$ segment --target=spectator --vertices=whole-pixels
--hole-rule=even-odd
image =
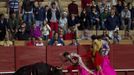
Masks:
[[[66,12],[64,12],[61,17],[59,21],[59,27],[63,29],[65,31],[67,31],[67,17],[65,16],[67,16]]]
[[[81,40],[91,40],[91,35],[89,31],[88,30],[84,30],[80,37]]]
[[[48,40],[49,39],[49,35],[51,30],[50,26],[47,24],[47,21],[44,21],[44,24],[42,28],[42,32],[43,40]]]
[[[132,21],[132,25],[131,26],[133,30],[134,28],[134,6],[132,6],[131,13]]]
[[[26,24],[24,22],[20,27],[15,35],[15,39],[18,40],[29,40],[29,36],[30,38],[28,31],[26,29]]]
[[[8,0],[8,4],[9,14],[10,16],[13,12],[14,13],[17,15],[18,18],[19,12],[19,0]]]
[[[111,9],[111,13],[110,14],[106,19],[105,26],[108,31],[113,31],[118,25],[119,27],[119,20],[117,16],[115,14],[115,10],[113,9]]]
[[[48,21],[47,15],[49,8],[47,4],[45,7],[45,21]]]
[[[121,13],[124,8],[123,2],[119,1],[118,2],[116,6],[117,14],[120,15],[121,15]]]
[[[34,13],[35,18],[36,22],[35,20],[36,23],[34,23],[38,26],[41,26],[42,28],[43,22],[44,21],[46,17],[45,12],[46,14],[45,8],[41,6],[42,4],[42,2],[38,2],[38,7],[36,7]]]
[[[76,14],[70,14],[72,15],[68,17],[68,28],[70,28],[76,26],[79,22],[79,18],[76,16],[74,15]]]
[[[123,34],[122,39],[127,40],[133,40],[133,38],[129,31],[127,30],[125,30],[124,35]]]
[[[76,46],[80,45],[76,39],[72,39],[72,42],[68,45],[71,46]]]
[[[96,27],[95,28],[95,29],[99,29],[100,28],[99,23],[100,22],[99,15],[100,17],[98,10],[97,12],[96,7],[93,7],[92,10],[91,18],[92,16],[91,21],[92,28]],[[94,27],[94,25],[95,25],[95,26]]]
[[[16,34],[17,30],[19,27],[18,19],[15,17],[17,17],[15,13],[12,13],[10,18],[9,19],[9,24],[10,30],[12,34],[12,35],[14,39],[15,32]]]
[[[84,9],[86,8],[88,4],[91,4],[92,0],[81,0],[81,5],[83,10]]]
[[[127,6],[126,6],[122,12],[121,11],[121,15],[122,21],[121,19],[122,23],[122,24],[124,27],[125,28],[129,30],[131,27],[131,13]]]
[[[12,40],[11,42],[8,36],[8,33],[7,33],[4,40],[2,41],[0,41],[0,46],[7,46],[5,47],[9,46],[12,46],[13,44]]]
[[[42,35],[40,26],[36,26],[34,23],[33,26],[31,28],[31,37],[34,37],[36,39],[40,38]]]
[[[38,38],[37,42],[36,40],[35,42],[35,46],[39,46],[38,47],[44,46],[44,42],[43,42],[42,38]]]
[[[47,18],[50,25],[52,31],[50,33],[50,40],[53,36],[52,37],[53,34],[53,29],[54,31],[54,32],[58,32],[58,24],[60,17],[60,12],[57,7],[55,2],[53,2],[51,3],[51,7],[48,11],[47,14]]]
[[[7,21],[4,16],[4,14],[0,14],[0,40],[4,40],[6,33],[7,25],[8,25]]]
[[[110,15],[107,8],[106,8],[103,10],[105,11],[100,14],[101,25],[100,29],[104,30],[106,27],[105,26],[106,18]]]
[[[59,28],[59,36],[63,41],[64,34],[64,30],[61,28]]]
[[[76,0],[72,0],[72,4],[71,2],[68,6],[68,9],[69,15],[73,14],[78,15],[79,14],[78,9],[78,5],[74,2],[76,2]]]
[[[80,22],[81,24],[80,29],[82,26],[82,29],[90,29],[90,18],[88,12],[87,13],[86,9],[83,9],[80,15]]]
[[[33,16],[33,10],[34,6],[33,1],[29,0],[24,0],[23,2],[22,9],[22,13],[23,17],[22,15],[23,20],[26,24],[27,25],[26,28],[29,29],[30,29],[30,28],[32,24],[34,19]]]
[[[119,44],[120,40],[121,42],[121,37],[118,32],[119,31],[114,31],[112,38],[114,44]]]
[[[110,39],[109,35],[107,30],[104,30],[102,36],[103,41],[104,40],[108,38],[107,37]]]
[[[64,46],[65,45],[63,41],[59,36],[58,33],[55,33],[53,38],[49,41],[48,45],[49,45],[62,46]]]
[[[26,41],[26,46],[35,46],[35,38],[30,38],[30,39],[27,43]]]

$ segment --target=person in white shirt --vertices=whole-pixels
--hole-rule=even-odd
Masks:
[[[66,15],[67,15],[65,11],[60,18],[59,23],[59,27],[66,31],[67,29],[67,20]]]
[[[48,39],[50,38],[48,37],[51,30],[50,26],[48,25],[46,21],[44,21],[44,24],[42,28],[42,33],[43,39],[47,40]]]

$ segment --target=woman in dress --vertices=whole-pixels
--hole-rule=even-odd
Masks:
[[[103,70],[104,75],[116,75],[116,73],[113,67],[111,66],[110,61],[108,56],[110,49],[109,45],[110,41],[108,37],[105,39],[103,39],[102,44],[103,42],[102,51],[101,52],[103,56],[103,62],[101,66]]]
[[[69,63],[70,61],[72,65],[67,67],[67,68],[69,71],[71,75],[75,75],[72,73],[72,70],[77,69],[79,70],[80,75],[95,75],[92,71],[87,68],[83,62],[81,57],[76,53],[72,53],[64,52],[63,55],[65,57],[66,61],[65,62],[69,61]]]

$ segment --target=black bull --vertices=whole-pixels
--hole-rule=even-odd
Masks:
[[[29,65],[22,67],[16,71],[13,75],[63,75],[62,70],[58,69],[56,68],[58,67],[55,67],[46,63],[38,63],[30,65]]]

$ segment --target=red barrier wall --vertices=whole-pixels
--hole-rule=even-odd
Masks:
[[[86,60],[88,59],[83,56],[86,55],[90,50],[90,46],[68,46],[58,47],[54,46],[40,47],[28,47],[25,46],[21,47],[0,47],[0,71],[14,71],[15,67],[18,69],[20,67],[24,65],[33,64],[31,63],[42,62],[40,61],[46,62],[53,65],[58,66],[62,64],[62,63],[59,57],[59,54],[66,51],[70,52],[74,51],[72,52],[78,52],[82,57],[87,66],[91,65],[91,63],[87,63],[91,60]],[[134,53],[134,45],[111,45],[111,47],[110,58],[112,63],[116,69],[134,69],[134,57],[133,59]],[[134,75],[134,73],[133,72],[129,72],[129,75]],[[119,75],[123,75],[125,74],[121,72],[120,74],[119,72]],[[16,60],[15,62],[13,61]]]
[[[24,47],[16,47],[16,51],[15,49],[16,53],[16,69],[20,68],[20,67],[25,65],[32,64],[39,62],[46,62],[46,47],[34,47],[28,46],[30,47],[26,46]]]
[[[14,48],[12,47],[0,47],[0,72],[7,71],[14,71],[15,64],[14,61]]]
[[[60,58],[60,54],[61,54],[66,51],[69,52],[77,52],[77,46],[60,46],[62,47],[55,46],[51,47],[53,46],[48,46],[47,49],[47,63],[52,64],[50,65],[61,66],[63,63]]]

